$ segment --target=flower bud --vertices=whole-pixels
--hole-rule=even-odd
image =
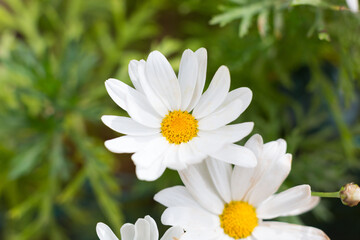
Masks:
[[[356,184],[352,183],[348,183],[340,189],[340,197],[343,204],[351,207],[356,206],[360,201],[360,187]]]

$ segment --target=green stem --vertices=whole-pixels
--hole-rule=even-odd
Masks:
[[[312,192],[311,195],[314,196],[322,197],[327,198],[340,198],[340,192]]]

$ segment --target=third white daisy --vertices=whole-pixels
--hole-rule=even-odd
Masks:
[[[157,225],[153,218],[149,216],[145,216],[145,218],[139,218],[135,224],[126,223],[121,227],[120,232],[121,236],[121,240],[159,240],[159,235]],[[96,227],[96,231],[98,236],[100,240],[119,240],[113,232],[106,224],[99,222]],[[175,240],[179,239],[184,232],[182,228],[178,227],[172,227],[168,229],[160,240]]]

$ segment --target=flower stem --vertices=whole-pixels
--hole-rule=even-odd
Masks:
[[[316,196],[326,198],[340,198],[340,193],[338,192],[312,192],[311,194],[312,196]]]

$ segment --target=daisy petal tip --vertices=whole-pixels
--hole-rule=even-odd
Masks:
[[[230,72],[228,67],[224,65],[221,65],[218,70],[219,71],[224,72],[222,73],[230,75]]]
[[[108,150],[112,152],[117,152],[115,151],[114,151],[112,143],[111,145],[111,140],[106,140],[104,143],[104,145]]]
[[[103,115],[102,117],[101,115],[101,120],[105,125],[109,125],[106,123],[110,123],[108,122],[111,121],[112,116],[108,115]]]
[[[111,84],[116,84],[119,80],[114,78],[110,78],[105,81],[105,86],[109,86]]]
[[[162,174],[154,173],[141,169],[138,167],[136,167],[136,175],[139,180],[146,181],[150,182],[153,181],[157,180]]]
[[[103,222],[98,222],[96,225],[96,229],[101,229],[106,227],[106,224],[102,223]]]
[[[203,55],[207,55],[207,51],[206,48],[202,47],[202,48],[197,49],[195,53],[197,53]]]
[[[159,58],[166,59],[164,55],[160,52],[157,50],[155,50],[151,52],[148,56],[147,61],[155,60]]]
[[[183,55],[186,54],[191,54],[191,55],[195,53],[190,49],[186,49],[183,53]]]
[[[246,122],[242,124],[246,124],[248,129],[249,129],[249,133],[253,130],[254,126],[254,122]]]

